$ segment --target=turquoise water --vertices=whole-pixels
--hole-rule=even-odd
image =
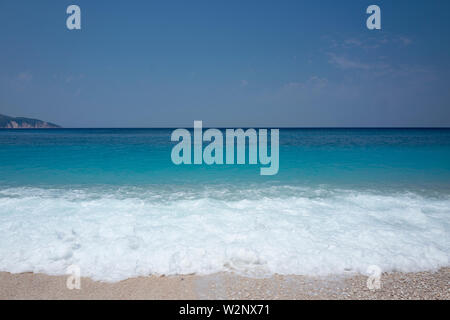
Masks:
[[[170,153],[175,143],[170,142],[171,129],[70,129],[66,130],[54,130],[0,131],[0,185],[5,186],[140,185],[165,184],[188,185],[197,183],[208,184],[228,183],[235,184],[255,183],[260,184],[324,185],[371,188],[397,187],[402,188],[426,188],[447,190],[450,185],[450,130],[440,129],[282,129],[280,135],[280,169],[278,175],[266,177],[259,175],[260,165],[209,165],[176,166],[171,162]]]
[[[64,274],[69,264],[79,265],[84,275],[100,280],[115,281],[141,275],[234,272],[250,275],[273,274],[340,274],[350,272],[365,272],[369,265],[379,265],[383,271],[396,270],[407,271],[430,270],[449,265],[450,245],[450,129],[280,129],[279,173],[274,176],[260,176],[260,165],[173,165],[170,156],[174,143],[170,142],[171,129],[58,129],[54,130],[0,130],[0,271]]]

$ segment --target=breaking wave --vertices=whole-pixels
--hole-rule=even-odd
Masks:
[[[432,270],[449,265],[450,247],[450,195],[427,195],[411,192],[390,193],[386,192],[285,186],[249,186],[242,188],[227,186],[204,187],[199,190],[186,187],[160,186],[141,187],[39,188],[25,187],[0,189],[0,270],[14,273],[37,272],[53,275],[64,275],[68,266],[74,264],[80,266],[82,275],[97,280],[112,282],[134,277],[155,274],[208,274],[225,271],[254,276],[277,274],[318,275],[341,274],[351,272],[365,273],[369,265],[377,265],[384,271],[415,271]]]

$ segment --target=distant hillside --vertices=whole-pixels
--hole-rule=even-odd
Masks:
[[[28,129],[31,128],[61,128],[58,125],[40,120],[21,117],[11,117],[3,115],[0,114],[0,128],[19,128],[17,129],[24,128]]]

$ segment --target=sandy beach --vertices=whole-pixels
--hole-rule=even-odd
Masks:
[[[369,290],[366,285],[367,277],[362,275],[330,277],[283,276],[279,275],[262,279],[249,278],[227,273],[223,273],[205,276],[190,275],[184,276],[153,276],[130,279],[116,283],[107,283],[93,281],[87,278],[81,278],[81,290],[69,290],[66,286],[67,276],[52,276],[28,273],[20,274],[0,273],[0,299],[178,299],[303,299],[307,300],[326,299],[392,299],[396,300],[419,299],[450,299],[450,268],[444,268],[436,272],[402,273],[384,273],[381,278],[381,288],[377,290]]]

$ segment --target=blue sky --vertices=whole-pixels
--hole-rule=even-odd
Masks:
[[[450,126],[450,0],[415,1],[398,0],[382,1],[345,0],[289,1],[161,1],[1,0],[0,8],[0,113],[15,116],[36,117],[68,127],[174,127],[193,126],[193,120],[203,120],[205,126],[237,127],[242,126],[306,127],[399,126]],[[82,31],[71,31],[66,28],[66,7],[71,4],[80,5],[82,12]],[[365,9],[372,4],[380,5],[382,14],[382,30],[367,30]]]

